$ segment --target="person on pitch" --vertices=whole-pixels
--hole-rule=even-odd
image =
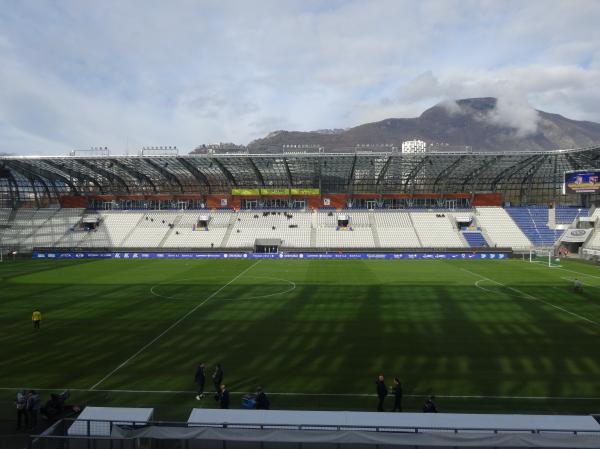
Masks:
[[[37,308],[33,311],[32,316],[32,320],[34,329],[39,329],[40,327],[42,316],[41,312]]]
[[[386,395],[387,397],[388,391],[387,387],[384,381],[384,377],[381,373],[377,378],[376,382],[376,391],[378,398],[378,402],[377,411],[380,412],[384,411],[383,406]]]
[[[256,401],[256,409],[261,410],[269,410],[270,408],[270,402],[262,387],[259,386],[257,390]]]
[[[574,291],[578,293],[582,292],[583,288],[583,285],[581,281],[577,278],[575,278],[574,281]]]
[[[218,395],[219,403],[221,409],[227,409],[229,408],[230,400],[229,391],[226,386],[227,385],[221,384],[220,387]]]
[[[437,413],[438,411],[437,406],[435,400],[435,396],[431,395],[425,402],[423,408],[423,412],[426,413]]]
[[[205,367],[203,362],[200,362],[198,366],[195,374],[194,381],[197,386],[197,392],[196,399],[199,400],[204,396],[205,374]]]
[[[392,387],[394,395],[394,405],[393,409],[394,413],[396,411],[401,412],[402,410],[402,394],[403,396],[402,386],[400,381],[398,377],[395,377],[393,387]]]
[[[223,379],[223,371],[222,367],[220,363],[217,363],[215,370],[212,376],[212,379],[215,390],[216,393],[219,394],[221,390],[221,386]]]

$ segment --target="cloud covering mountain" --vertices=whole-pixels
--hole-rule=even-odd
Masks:
[[[498,97],[495,123],[508,125],[525,137],[539,126],[532,108],[556,112],[578,120],[600,121],[600,35],[596,21],[600,15],[600,2],[589,0],[482,1],[478,0],[337,0],[241,1],[146,0],[87,2],[76,0],[5,0],[0,15],[0,151],[21,154],[63,154],[72,149],[106,145],[115,153],[134,152],[147,145],[176,145],[186,152],[202,143],[234,141],[245,144],[275,129],[313,130],[342,128],[393,117],[413,117],[439,102],[453,98]]]
[[[439,144],[435,148],[442,151],[449,148],[456,150],[466,146],[475,151],[504,151],[561,149],[600,145],[600,124],[584,121],[575,121],[562,116],[537,110],[517,99],[473,98],[454,101],[445,101],[425,111],[417,118],[393,118],[357,126],[341,132],[327,134],[320,132],[296,132],[280,131],[254,141],[249,145],[250,151],[281,151],[282,145],[315,145],[331,151],[363,145],[389,144],[399,147],[403,141],[417,139],[424,140],[430,144]]]

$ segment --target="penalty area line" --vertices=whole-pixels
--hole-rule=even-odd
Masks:
[[[486,277],[477,273],[471,271],[464,268],[461,268],[462,271],[466,272],[481,278],[488,281],[504,287],[509,289],[517,293],[522,297],[526,299],[529,299],[541,302],[556,309],[564,312],[587,322],[595,326],[600,327],[600,323],[583,316],[541,299],[526,293],[502,283]]]
[[[48,391],[63,391],[67,390],[73,392],[105,393],[126,394],[166,394],[197,395],[197,390],[144,390],[122,389],[106,389],[62,388],[0,387],[0,391],[16,391],[25,390]],[[510,400],[560,400],[599,401],[600,397],[575,397],[553,396],[519,396],[497,395],[460,395],[436,394],[436,398],[461,399],[487,399]],[[377,394],[359,393],[314,393],[292,392],[268,392],[268,394],[273,396],[322,397],[377,397]],[[404,394],[403,397],[418,398],[427,397],[431,393],[424,393],[420,394]],[[231,394],[247,394],[247,391],[232,391]],[[204,393],[210,395],[211,391]]]
[[[168,327],[162,332],[143,346],[131,356],[115,368],[92,386],[91,386],[89,390],[93,391],[100,385],[135,358],[154,343],[178,325],[202,306],[251,269],[261,262],[262,259],[259,260],[245,269],[217,290],[210,295],[205,299],[190,310],[184,315]]]

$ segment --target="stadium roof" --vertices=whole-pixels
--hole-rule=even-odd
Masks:
[[[556,200],[561,196],[564,171],[600,168],[600,147],[537,152],[478,153],[474,152],[431,152],[420,154],[403,154],[396,152],[319,153],[307,154],[236,154],[168,156],[0,156],[0,197],[5,205],[12,201],[44,197],[54,199],[63,194],[84,195],[112,195],[203,194],[230,193],[232,188],[282,187],[319,188],[324,193],[433,193],[502,192],[507,200],[532,203]]]

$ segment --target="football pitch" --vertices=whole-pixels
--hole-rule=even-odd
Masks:
[[[559,269],[519,260],[493,261],[383,261],[231,260],[177,260],[11,261],[0,264],[0,327],[1,331],[0,394],[6,413],[12,416],[15,391],[20,388],[41,389],[44,402],[52,390],[72,389],[72,404],[155,406],[157,419],[185,419],[192,407],[217,407],[211,395],[196,402],[192,377],[199,360],[207,364],[207,390],[211,390],[210,374],[217,361],[222,364],[234,407],[240,407],[240,395],[263,385],[274,408],[375,410],[374,379],[381,372],[390,386],[395,375],[404,383],[404,411],[420,411],[425,396],[435,394],[440,411],[488,412],[600,413],[600,268],[579,262],[563,262]],[[30,315],[37,306],[43,314],[41,330],[33,330]],[[583,292],[573,292],[573,278],[582,280]]]

